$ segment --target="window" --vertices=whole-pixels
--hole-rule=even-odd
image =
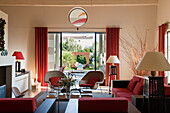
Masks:
[[[104,74],[105,72],[105,64],[106,58],[105,60],[106,54],[106,34],[102,32],[88,32],[78,33],[72,32],[66,33],[58,32],[60,33],[53,32],[49,32],[48,35],[48,70],[58,70],[60,66],[66,66],[65,70],[67,71],[72,70],[99,70],[103,71]]]
[[[170,31],[168,31],[165,36],[165,56],[167,59],[169,63],[170,61]],[[165,76],[167,76],[167,82],[170,83],[170,71],[165,71]]]

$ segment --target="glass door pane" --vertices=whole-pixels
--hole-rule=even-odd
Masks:
[[[60,33],[48,33],[48,69],[49,71],[54,70],[59,70],[60,60],[59,55],[60,57]]]
[[[67,70],[94,70],[94,60],[95,62],[94,55],[94,46],[95,48],[94,39],[94,33],[62,33],[62,65],[67,67],[64,69]]]
[[[96,33],[96,70],[99,70],[103,72],[104,73],[105,73],[105,69],[106,59],[106,34],[104,33]]]

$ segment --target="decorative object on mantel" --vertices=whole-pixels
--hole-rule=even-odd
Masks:
[[[139,32],[135,29],[135,36],[134,36],[130,34],[128,35],[129,39],[128,41],[127,38],[122,37],[120,38],[120,42],[121,50],[124,55],[122,55],[122,57],[128,64],[134,75],[139,75],[141,76],[150,74],[147,72],[149,71],[140,70],[136,70],[136,67],[139,62],[145,54],[145,53],[147,50],[147,45],[148,47],[150,43],[148,43],[147,36],[147,34],[149,30],[147,29],[145,32],[145,36],[141,35],[143,34]],[[155,47],[150,51],[155,52],[157,49],[157,47]],[[136,46],[137,45],[139,46]]]
[[[4,44],[5,44],[4,35],[5,34],[4,27],[6,23],[4,19],[0,18],[0,51],[3,51],[5,49]]]
[[[1,56],[7,56],[8,55],[8,51],[7,50],[3,50],[1,53]]]
[[[72,24],[77,27],[77,30],[79,30],[79,27],[83,25],[87,22],[88,17],[87,13],[83,8],[79,7],[74,7],[74,8],[70,10],[68,17],[69,20],[71,24]]]
[[[110,55],[109,58],[108,58],[106,63],[112,63],[111,67],[110,65],[110,68],[109,79],[110,77],[109,82],[109,95],[110,93],[110,86],[111,84],[110,85],[111,81],[111,76],[114,75],[115,75],[115,80],[117,77],[117,66],[113,64],[119,64],[120,62],[118,58],[116,57],[118,56]]]
[[[20,72],[21,70],[20,71],[21,63],[17,60],[24,60],[24,58],[22,54],[23,53],[19,51],[15,51],[12,56],[16,56],[16,72]]]
[[[147,52],[139,63],[136,68],[138,70],[144,70],[151,71],[151,73],[152,77],[145,77],[144,84],[144,92],[143,90],[144,98],[144,103],[148,103],[147,104],[143,106],[147,108],[148,108],[148,111],[145,112],[150,113],[165,113],[166,109],[165,104],[165,96],[164,85],[163,78],[165,77],[155,77],[156,73],[156,71],[170,71],[170,65],[166,59],[162,52]],[[145,106],[147,105],[148,107]],[[143,109],[146,110],[145,108]]]

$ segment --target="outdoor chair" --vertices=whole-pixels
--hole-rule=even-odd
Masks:
[[[56,82],[58,81],[62,78],[65,78],[66,76],[63,72],[59,71],[49,71],[47,72],[46,72],[44,80],[45,83],[48,83],[47,88],[48,90],[48,86],[49,84],[50,88],[54,89],[58,88],[58,87],[60,84]]]
[[[99,84],[102,84],[104,80],[104,76],[103,72],[99,71],[89,71],[79,82],[79,86],[82,87],[90,87],[92,89],[97,89]]]

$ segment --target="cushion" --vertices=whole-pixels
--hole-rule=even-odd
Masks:
[[[118,92],[126,92],[130,93],[130,91],[126,88],[112,88],[112,94],[114,94],[114,95]]]
[[[134,88],[137,82],[138,81],[136,81],[132,79],[131,79],[129,83],[127,88],[131,91],[133,91]]]
[[[93,87],[95,85],[91,84],[81,84],[78,86],[83,87]]]
[[[143,79],[143,77],[138,75],[134,75],[132,79],[135,81],[138,81],[139,82],[142,77]]]
[[[98,80],[99,82],[99,78],[97,77],[91,77],[89,80],[89,84],[93,84],[93,87],[94,85]]]
[[[26,112],[33,113],[36,109],[37,108],[36,105],[36,99],[34,98],[0,98],[0,112],[9,112],[13,113],[16,112],[20,112],[24,113]]]
[[[140,83],[144,84],[144,79],[143,77],[140,81]]]
[[[133,96],[133,93],[123,92],[117,92],[115,96],[118,97],[132,98],[131,97],[132,94]]]
[[[142,84],[139,82],[138,82],[133,90],[133,93],[136,95],[141,95],[143,92],[143,84]]]
[[[125,98],[94,98],[82,97],[84,98],[79,98],[78,103],[78,111],[79,113],[84,112],[117,112],[115,113],[120,112],[128,112],[128,100]]]
[[[164,84],[165,92],[165,96],[170,96],[170,85]]]
[[[56,86],[60,85],[60,84],[56,82],[60,80],[60,77],[52,77],[48,80],[51,82],[51,85]]]

